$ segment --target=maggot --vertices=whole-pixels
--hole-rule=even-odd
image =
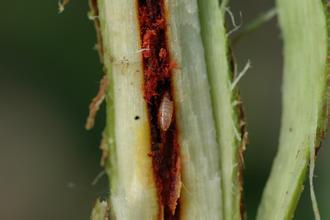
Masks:
[[[173,114],[174,110],[174,106],[173,101],[170,100],[170,97],[168,93],[165,93],[162,98],[159,109],[158,114],[158,119],[159,125],[162,131],[167,131],[169,128],[172,122]]]

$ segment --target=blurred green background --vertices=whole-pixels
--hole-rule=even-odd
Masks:
[[[28,220],[55,219],[72,220],[89,219],[89,215],[94,202],[98,196],[106,197],[108,193],[106,177],[101,178],[96,185],[92,185],[93,180],[102,170],[99,165],[100,153],[98,148],[105,118],[103,109],[98,116],[95,129],[88,132],[83,129],[90,101],[97,91],[102,72],[97,53],[93,49],[96,39],[93,25],[87,18],[88,6],[87,1],[72,0],[62,15],[57,14],[57,0],[36,0],[32,1],[12,0],[1,2],[0,25],[0,207],[0,219],[9,220],[30,219]],[[240,69],[248,60],[252,60],[253,67],[241,81],[240,86],[247,117],[250,139],[245,160],[245,198],[249,219],[255,219],[256,209],[277,147],[280,122],[282,58],[282,44],[277,22],[273,20],[239,42],[234,48]],[[316,172],[315,187],[323,219],[330,219],[330,211],[327,200],[330,196],[330,176],[326,169],[330,164],[326,159],[330,152],[330,141],[325,141],[319,155]],[[232,0],[231,7],[239,23],[241,11],[244,25],[258,14],[274,6],[274,0]],[[307,184],[295,219],[313,219]]]

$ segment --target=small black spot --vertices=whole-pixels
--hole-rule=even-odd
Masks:
[[[293,130],[290,126],[289,131],[290,132],[294,131]]]
[[[133,119],[138,120],[141,118],[139,116],[134,116],[136,117]]]

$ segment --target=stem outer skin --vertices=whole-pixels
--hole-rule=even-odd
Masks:
[[[308,170],[308,165],[311,164],[310,171],[310,181],[312,184],[314,161],[316,152],[326,131],[328,116],[328,78],[329,72],[327,64],[327,58],[329,53],[328,46],[328,34],[327,13],[324,9],[324,3],[320,0],[277,0],[277,5],[280,24],[283,32],[284,44],[284,54],[283,103],[282,123],[280,137],[279,149],[273,165],[272,170],[263,194],[257,217],[258,220],[263,220],[292,219],[301,194]],[[316,220],[319,218],[316,202],[313,198],[314,194],[313,189],[311,184],[311,192]]]
[[[211,91],[213,112],[215,116],[217,135],[217,140],[220,146],[221,169],[222,173],[223,207],[223,219],[239,220],[245,218],[245,213],[242,194],[243,188],[242,172],[243,166],[243,155],[247,141],[246,124],[244,120],[244,115],[242,105],[237,87],[232,89],[232,85],[234,78],[238,75],[235,71],[235,65],[232,54],[230,49],[224,24],[224,14],[227,0],[222,2],[220,11],[217,0],[199,0],[200,15],[202,36],[205,50],[205,54]]]

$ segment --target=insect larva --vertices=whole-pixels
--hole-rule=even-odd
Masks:
[[[174,107],[173,101],[171,101],[168,93],[166,93],[163,97],[159,107],[158,118],[159,124],[162,131],[167,131],[169,128],[172,122]]]

